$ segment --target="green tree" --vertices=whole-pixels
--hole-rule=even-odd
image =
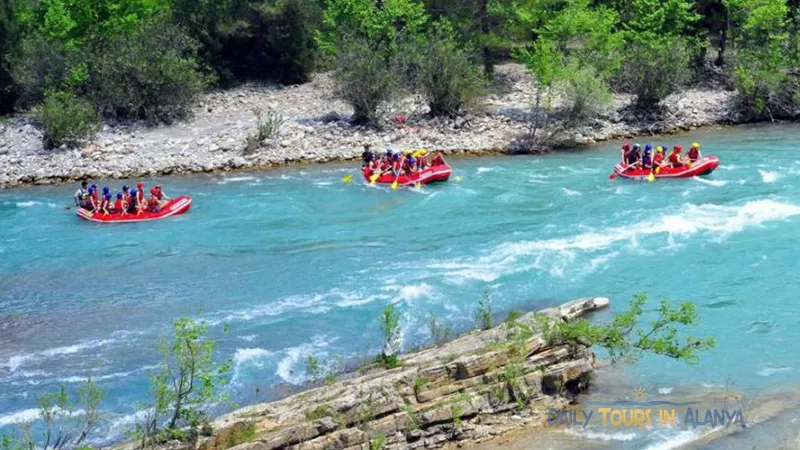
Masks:
[[[104,398],[104,392],[89,378],[78,390],[76,396],[70,396],[66,388],[62,385],[58,391],[44,394],[37,399],[40,424],[35,430],[29,424],[11,432],[0,435],[0,450],[60,450],[80,447],[95,430],[102,418],[99,408]]]
[[[172,431],[187,425],[194,431],[208,416],[205,409],[211,402],[220,400],[219,389],[230,367],[230,361],[220,365],[214,361],[216,342],[208,336],[208,331],[205,323],[186,318],[179,318],[173,324],[173,335],[170,341],[163,340],[159,348],[163,358],[158,368],[151,376],[151,390],[154,402],[149,408],[143,424],[138,424],[134,437],[143,446],[154,441],[182,437],[184,433]],[[159,427],[164,420],[166,424],[166,430],[160,431]]]
[[[568,342],[600,346],[607,350],[611,359],[615,361],[636,361],[644,354],[661,355],[691,363],[698,362],[700,352],[715,347],[716,343],[713,338],[697,338],[687,334],[681,339],[681,328],[697,325],[699,318],[696,306],[690,302],[683,302],[676,308],[672,307],[667,299],[661,300],[655,320],[646,325],[641,324],[647,297],[641,294],[635,296],[626,312],[616,314],[610,323],[595,325],[582,318],[574,321],[566,322],[559,322],[554,330],[556,339]]]
[[[93,138],[99,129],[99,116],[91,103],[84,99],[78,98],[68,91],[48,91],[45,96],[44,102],[34,109],[34,115],[44,128],[42,136],[44,147],[49,149],[63,146],[75,147]]]
[[[13,112],[16,103],[17,93],[13,81],[9,66],[8,55],[16,46],[19,36],[19,27],[15,12],[13,0],[0,0],[0,115]]]
[[[142,21],[135,29],[110,37],[98,50],[92,63],[92,70],[89,76],[90,80],[86,89],[88,96],[105,115],[121,119],[144,120],[150,123],[169,122],[189,115],[194,101],[204,88],[206,80],[201,74],[195,56],[197,47],[194,41],[170,21],[167,15],[157,15]]]
[[[456,34],[449,22],[444,19],[431,24],[425,39],[410,39],[406,52],[399,53],[410,60],[405,73],[409,74],[410,89],[419,91],[427,102],[432,116],[458,116],[474,105],[484,86],[483,79],[478,68],[471,60],[469,52],[457,40]]]

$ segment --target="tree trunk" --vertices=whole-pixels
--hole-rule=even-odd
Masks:
[[[483,63],[485,75],[490,79],[493,77],[494,67],[491,48],[489,43],[490,37],[490,26],[488,14],[488,0],[479,0],[478,16],[480,27],[481,39],[482,43]]]

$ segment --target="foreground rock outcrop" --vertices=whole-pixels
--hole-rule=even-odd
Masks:
[[[548,343],[542,334],[513,336],[522,327],[504,324],[489,330],[471,333],[444,345],[403,356],[399,367],[392,370],[374,367],[363,373],[274,402],[247,407],[222,417],[213,424],[215,435],[201,440],[195,444],[197,448],[221,450],[233,447],[239,450],[303,449],[307,450],[437,448],[450,441],[479,441],[517,426],[544,422],[547,408],[565,406],[584,388],[595,362],[591,349],[581,345],[571,347],[560,343]],[[609,302],[607,298],[587,298],[540,312],[555,320],[568,319],[607,306]],[[516,323],[531,323],[542,318],[531,313],[520,317]],[[518,343],[516,353],[505,344],[511,339]]]
[[[390,105],[385,112],[386,117],[404,116],[406,123],[394,123],[381,130],[354,126],[347,122],[353,110],[334,96],[335,89],[329,74],[317,74],[312,82],[290,87],[249,86],[205,95],[188,122],[153,128],[134,125],[106,125],[94,142],[81,149],[43,150],[41,142],[41,131],[33,121],[20,116],[0,123],[0,187],[24,184],[46,184],[70,181],[86,177],[94,179],[123,178],[225,170],[255,169],[291,163],[341,161],[359,157],[366,143],[379,150],[389,146],[399,149],[422,147],[452,153],[496,153],[528,151],[518,145],[530,129],[531,109],[536,94],[531,77],[522,65],[506,64],[497,68],[498,85],[491,94],[484,97],[478,109],[468,116],[452,119],[426,117],[428,107],[418,98],[411,97]],[[642,118],[630,111],[630,96],[617,95],[610,112],[577,124],[570,124],[556,133],[553,147],[567,147],[640,134],[680,131],[706,125],[739,122],[731,113],[735,92],[718,90],[690,90],[669,97],[662,103],[667,113]],[[278,111],[286,119],[279,135],[254,151],[245,150],[247,137],[255,131],[256,121],[252,109],[267,109]],[[552,104],[557,110],[561,102],[556,98]]]

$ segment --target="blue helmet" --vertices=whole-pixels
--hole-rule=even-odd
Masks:
[[[136,196],[138,192],[136,188],[130,190],[130,195],[135,197]]]
[[[105,194],[109,194],[110,192],[110,188],[108,187],[103,187],[102,191],[104,195]]]
[[[651,144],[647,144],[645,147],[645,151],[648,152],[652,151],[652,147],[653,148]]]
[[[91,184],[90,187],[90,189],[95,189],[95,190],[97,189],[97,185],[95,184]]]
[[[387,156],[391,156],[393,154],[393,150],[391,148],[387,148],[386,153]]]
[[[393,159],[395,160],[399,160],[401,155],[400,153],[394,153],[393,155]]]
[[[103,194],[103,198],[106,200],[110,200],[112,197],[112,195],[108,192],[106,192]]]
[[[414,163],[415,165],[416,161],[414,157],[409,157],[408,160],[409,163],[413,165]]]
[[[118,192],[116,195],[117,200],[118,199],[122,199],[123,197],[123,196],[122,192]]]
[[[122,189],[123,191],[127,191],[129,190],[129,186],[127,185],[123,185]]]
[[[92,194],[96,192],[96,187],[97,186],[93,185],[89,187],[88,191],[91,195]]]

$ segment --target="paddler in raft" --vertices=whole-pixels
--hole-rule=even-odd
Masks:
[[[694,142],[691,147],[688,153],[687,152],[687,157],[689,162],[695,162],[701,158],[700,149],[700,144],[696,142]]]
[[[684,166],[685,160],[681,154],[682,150],[682,145],[675,145],[673,149],[668,158],[671,167],[676,168],[680,168]]]

